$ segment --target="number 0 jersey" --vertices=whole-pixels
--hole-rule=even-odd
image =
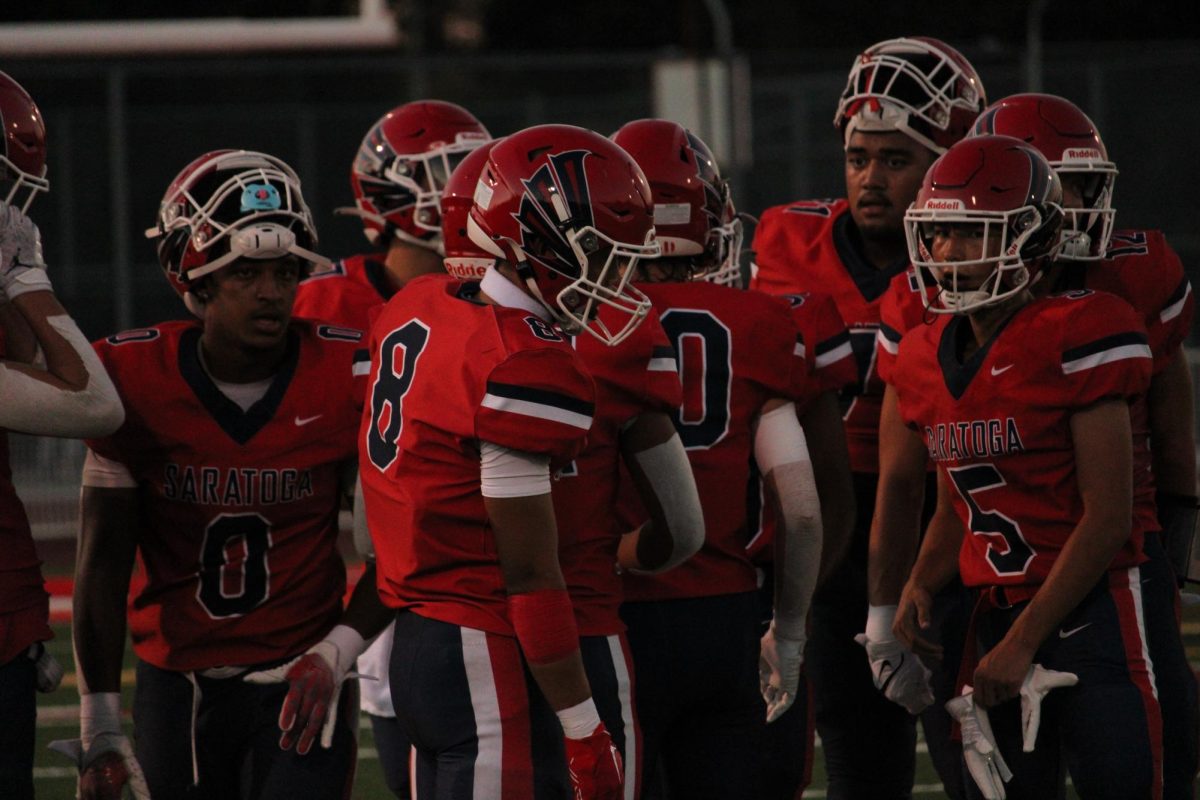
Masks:
[[[907,258],[881,271],[863,259],[854,242],[856,234],[846,200],[806,201],[771,208],[764,212],[754,235],[756,270],[750,287],[775,294],[815,292],[831,295],[849,332],[858,368],[858,383],[842,392],[841,398],[852,471],[878,474],[878,429],[884,385],[877,374],[875,364],[875,341],[880,321],[879,305],[891,279],[908,266]]]
[[[907,423],[922,433],[933,459],[954,490],[954,507],[968,532],[960,554],[960,572],[966,586],[1042,584],[1084,511],[1079,492],[1070,424],[1071,415],[1109,397],[1131,400],[1147,391],[1152,361],[1144,329],[1126,302],[1108,294],[1083,290],[1036,300],[1019,310],[986,345],[961,364],[956,353],[966,337],[973,336],[968,317],[942,315],[934,324],[913,329],[901,341],[894,376],[900,412]],[[1144,527],[1135,512],[1130,539],[1113,560],[1110,569],[1134,566],[1144,560],[1141,547]]]
[[[141,519],[137,545],[147,581],[131,598],[129,616],[134,650],[141,659],[161,668],[180,671],[259,663],[293,656],[315,643],[339,620],[346,570],[336,548],[343,464],[354,456],[361,382],[350,377],[362,335],[358,331],[293,320],[285,360],[264,397],[245,412],[220,392],[199,362],[200,325],[193,322],[172,322],[117,334],[94,344],[124,403],[127,421],[114,435],[87,443],[98,455],[123,463],[136,481]]]
[[[460,282],[448,276],[425,276],[410,282],[387,303],[371,330],[368,395],[360,432],[360,474],[376,558],[380,596],[387,605],[449,623],[498,634],[513,635],[495,543],[481,495],[480,441],[552,457],[552,463],[566,461],[578,454],[593,421],[594,386],[577,355],[559,330],[527,311],[477,302],[478,284]]]
[[[675,353],[653,309],[628,339],[611,348],[588,334],[574,336],[573,345],[596,385],[595,416],[585,447],[571,463],[555,475],[553,498],[560,542],[560,562],[573,604],[580,636],[608,636],[626,629],[617,612],[623,596],[622,581],[615,568],[620,535],[628,532],[616,514],[621,471],[620,433],[624,425],[646,411],[673,414],[682,402]]]
[[[809,390],[809,367],[801,353],[800,340],[789,303],[781,298],[702,282],[639,284],[658,312],[663,327],[676,350],[684,400],[675,415],[675,423],[691,463],[705,519],[706,536],[703,547],[695,556],[674,569],[657,576],[625,575],[626,599],[636,601],[708,596],[754,590],[758,579],[746,551],[748,520],[747,491],[753,448],[754,425],[764,404],[775,397],[799,402]],[[631,527],[647,518],[628,480],[622,490],[622,510]]]

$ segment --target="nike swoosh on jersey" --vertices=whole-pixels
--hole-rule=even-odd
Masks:
[[[1009,364],[1005,366],[998,368],[993,365],[991,368],[991,376],[997,376],[1007,371],[1012,368],[1015,364]]]
[[[1072,636],[1091,625],[1093,623],[1085,623],[1085,624],[1069,630],[1060,629],[1059,634],[1059,639],[1065,639]]]
[[[318,414],[314,416],[303,418],[296,416],[294,419],[294,424],[298,427],[306,425],[320,418],[324,414]]]

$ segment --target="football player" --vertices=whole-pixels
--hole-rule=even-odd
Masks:
[[[388,620],[371,579],[360,580],[346,612],[341,608],[347,573],[337,549],[338,510],[356,452],[363,369],[354,368],[360,332],[290,318],[297,284],[311,264],[318,264],[316,232],[296,174],[283,161],[260,152],[226,150],[207,153],[185,167],[168,188],[149,236],[158,240],[158,259],[170,283],[199,321],[180,321],[116,334],[95,344],[129,410],[126,422],[114,435],[90,440],[83,474],[82,515],[74,601],[74,633],[81,692],[81,741],[74,742],[82,798],[105,797],[123,781],[156,797],[343,797],[352,781],[356,748],[358,696],[344,679],[364,645]],[[130,580],[136,554],[145,570],[129,601],[128,622],[138,663],[134,701],[135,754],[120,725],[120,686]]]
[[[5,723],[0,727],[0,783],[7,795],[22,800],[34,797],[33,772],[36,713],[35,691],[54,692],[62,676],[62,668],[42,644],[54,636],[49,626],[49,600],[26,513],[10,477],[7,430],[33,434],[73,437],[104,436],[119,427],[125,413],[111,381],[83,335],[56,298],[43,261],[39,229],[25,214],[37,193],[47,191],[45,130],[39,110],[27,92],[7,74],[0,72],[0,221],[0,571],[0,707],[4,708]],[[43,363],[33,364],[39,353]]]
[[[917,668],[912,656],[897,652],[890,631],[893,608],[879,607],[868,616],[868,547],[880,467],[879,421],[884,389],[873,357],[881,300],[892,278],[908,267],[902,219],[932,161],[966,133],[986,102],[983,84],[972,65],[949,44],[923,36],[878,42],[856,58],[834,117],[844,140],[847,199],[797,202],[764,211],[753,241],[756,258],[752,287],[775,293],[823,292],[832,295],[849,330],[859,369],[859,383],[841,394],[858,510],[850,554],[814,600],[808,673],[814,686],[816,726],[822,738],[831,798],[897,798],[910,796],[915,770],[915,719],[873,687],[912,686],[919,690],[901,698],[914,713],[928,706],[924,680],[899,683],[890,678],[899,663]],[[934,745],[931,753],[947,791],[958,797],[960,759],[953,749],[940,754]],[[950,719],[938,707],[924,718],[925,727],[948,732]],[[865,663],[856,636],[866,644],[870,663]],[[945,606],[957,606],[952,586]],[[933,743],[947,738],[935,733],[926,737]]]
[[[496,260],[477,283],[430,275],[411,282],[389,301],[371,330],[370,395],[361,430],[361,476],[383,600],[397,611],[390,674],[396,716],[416,750],[415,777],[417,796],[515,798],[563,797],[616,799],[623,795],[622,761],[600,716],[581,661],[577,625],[558,560],[558,538],[550,489],[552,472],[578,454],[594,415],[595,389],[565,332],[616,343],[628,339],[649,310],[646,301],[626,287],[638,259],[657,256],[649,191],[641,171],[623,151],[593,132],[570,126],[542,125],[509,135],[488,152],[466,222],[470,239]]]
[[[600,715],[625,763],[625,798],[638,798],[640,734],[637,722],[629,647],[618,612],[623,586],[616,565],[622,529],[615,511],[622,464],[637,477],[644,504],[654,512],[654,519],[624,542],[639,569],[660,572],[681,564],[699,549],[704,539],[703,515],[690,465],[670,417],[681,401],[675,354],[652,308],[630,337],[612,347],[589,335],[574,335],[570,341],[596,385],[595,412],[585,448],[556,475],[552,494],[559,537],[559,559],[576,618],[584,667]],[[476,186],[493,144],[489,142],[464,159],[448,181],[442,203],[447,272],[465,277],[491,266],[496,259],[470,240],[466,225]]]
[[[357,205],[338,212],[361,217],[365,236],[378,252],[347,257],[301,281],[294,308],[294,315],[365,331],[384,302],[409,281],[421,275],[443,272],[440,199],[449,175],[466,155],[491,139],[487,129],[467,109],[438,99],[408,102],[388,112],[368,130],[351,167],[351,186]],[[410,798],[410,777],[408,747],[393,712],[386,666],[391,652],[392,630],[390,625],[365,651],[358,662],[359,671],[380,679],[360,683],[361,707],[369,716],[386,784],[397,798]]]
[[[1081,796],[1103,798],[1162,796],[1162,727],[1156,682],[1162,677],[1148,650],[1144,620],[1171,610],[1142,588],[1146,521],[1135,509],[1130,402],[1149,388],[1152,360],[1145,330],[1127,302],[1106,293],[1083,288],[1035,300],[1028,287],[1039,269],[1062,245],[1062,187],[1058,176],[1038,150],[1011,136],[976,136],[958,143],[932,166],[905,221],[912,263],[934,277],[940,290],[936,323],[912,329],[900,343],[893,379],[901,418],[921,433],[938,470],[937,508],[897,611],[896,627],[906,645],[914,642],[933,595],[956,571],[979,598],[961,674],[964,696],[949,703],[962,722],[965,761],[983,797],[1041,798],[1061,795],[1064,762]],[[1048,673],[1060,687],[1046,697]]]
[[[764,723],[784,714],[797,696],[803,655],[807,613],[820,562],[822,540],[820,506],[803,431],[798,422],[796,404],[807,398],[811,380],[789,302],[701,279],[737,259],[733,206],[710,149],[696,136],[673,122],[643,119],[623,126],[612,138],[636,159],[650,179],[657,228],[668,256],[642,265],[640,288],[652,301],[677,353],[685,399],[673,417],[700,489],[706,534],[701,552],[677,568],[661,575],[626,574],[623,614],[634,658],[639,721],[644,733],[644,797],[661,797],[660,771],[670,797],[759,798],[756,782]],[[775,615],[767,633],[759,640],[756,571],[746,552],[748,513],[746,493],[752,456],[757,463],[777,515]],[[633,496],[622,497],[632,524],[646,518]]]

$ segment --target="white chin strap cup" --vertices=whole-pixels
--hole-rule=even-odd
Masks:
[[[231,235],[229,252],[224,255],[188,272],[187,279],[193,281],[212,273],[241,258],[265,260],[294,255],[318,267],[329,267],[331,262],[326,258],[297,244],[294,232],[288,228],[273,222],[260,222],[242,228]]]

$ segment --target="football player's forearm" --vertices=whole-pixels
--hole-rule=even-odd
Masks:
[[[86,486],[82,488],[81,511],[81,529],[77,547],[72,632],[80,679],[80,693],[120,691],[120,672],[125,646],[127,597],[136,551],[136,532],[138,528],[136,489],[103,489]]]
[[[1161,491],[1176,495],[1193,496],[1197,494],[1197,478],[1194,427],[1193,393],[1190,372],[1186,357],[1181,348],[1167,366],[1152,378],[1150,390],[1147,396],[1151,434],[1151,449],[1156,488]]]
[[[395,617],[395,611],[384,605],[379,596],[376,583],[376,566],[374,561],[368,561],[366,568],[357,583],[341,619],[341,623],[355,629],[364,639],[368,641],[380,633]]]
[[[26,364],[31,364],[35,360],[38,348],[37,341],[28,323],[22,314],[13,307],[11,303],[0,302],[0,330],[3,330],[5,350],[4,358],[9,361]]]
[[[532,676],[553,710],[558,711],[577,705],[591,697],[591,692],[584,669],[580,652],[577,648],[574,652],[559,660],[542,664],[528,663]]]
[[[821,519],[823,535],[821,564],[818,576],[818,586],[822,585],[841,563],[849,550],[856,518],[856,501],[844,429],[835,394],[830,390],[818,396],[804,411],[799,420],[807,441],[821,507]]]
[[[939,508],[929,523],[909,580],[934,595],[958,574],[958,561],[964,533],[961,521],[948,509]]]
[[[779,636],[798,641],[805,637],[807,619],[820,568],[823,536],[819,503],[810,462],[779,465],[764,478],[768,497],[775,507],[776,519],[780,521],[780,529],[776,534],[774,561],[777,566],[774,602],[774,620]]]

